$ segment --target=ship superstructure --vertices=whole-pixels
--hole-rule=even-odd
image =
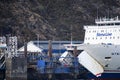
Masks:
[[[97,25],[88,26],[84,26],[85,32],[85,36],[84,43],[87,44],[85,43],[92,44],[99,44],[104,43],[109,44],[113,44],[117,45],[120,44],[120,40],[119,42],[120,38],[120,19],[119,21],[118,17],[114,17],[116,18],[109,18],[111,19],[107,18],[103,18],[97,19],[95,20],[96,24]]]

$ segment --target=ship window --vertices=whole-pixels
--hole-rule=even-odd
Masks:
[[[112,39],[112,37],[109,38]]]
[[[107,37],[104,38],[107,39]]]
[[[100,26],[104,26],[106,24],[100,24]]]
[[[115,37],[112,38],[115,39]]]
[[[113,25],[111,24],[106,24],[109,25]]]
[[[104,30],[101,30],[101,32],[104,32]]]
[[[93,32],[96,32],[94,29]]]
[[[115,25],[120,25],[120,23],[115,23]]]
[[[111,57],[105,57],[106,60],[111,59]]]
[[[119,35],[118,38],[119,40]]]

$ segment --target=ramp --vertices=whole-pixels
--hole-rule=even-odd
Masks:
[[[104,71],[102,66],[93,58],[85,51],[81,52],[78,56],[78,60],[80,64],[81,64],[93,74],[97,77],[101,76],[101,73],[105,72]]]

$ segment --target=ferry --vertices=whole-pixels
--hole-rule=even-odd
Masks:
[[[120,73],[120,21],[118,17],[118,16],[114,18],[105,18],[107,17],[96,19],[95,22],[97,24],[93,25],[85,25],[84,27],[85,33],[84,42],[81,44],[65,45],[67,50],[70,50],[70,47],[68,46],[73,46],[75,47],[76,45],[77,49],[77,50],[81,50],[82,52],[81,51],[77,57],[78,58],[78,62],[94,75],[98,77],[105,73]]]

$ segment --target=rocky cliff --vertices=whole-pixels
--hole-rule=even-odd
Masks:
[[[73,36],[73,40],[83,40],[84,33],[83,26],[83,25],[87,25],[94,24],[94,20],[97,16],[100,17],[111,17],[120,16],[120,1],[118,0],[0,0],[0,35],[6,35],[10,34],[14,36],[14,35],[18,36],[19,42],[21,43],[25,40],[27,40],[28,41],[37,39],[38,36],[40,40],[50,40],[48,39],[55,40],[70,40],[71,32]]]

